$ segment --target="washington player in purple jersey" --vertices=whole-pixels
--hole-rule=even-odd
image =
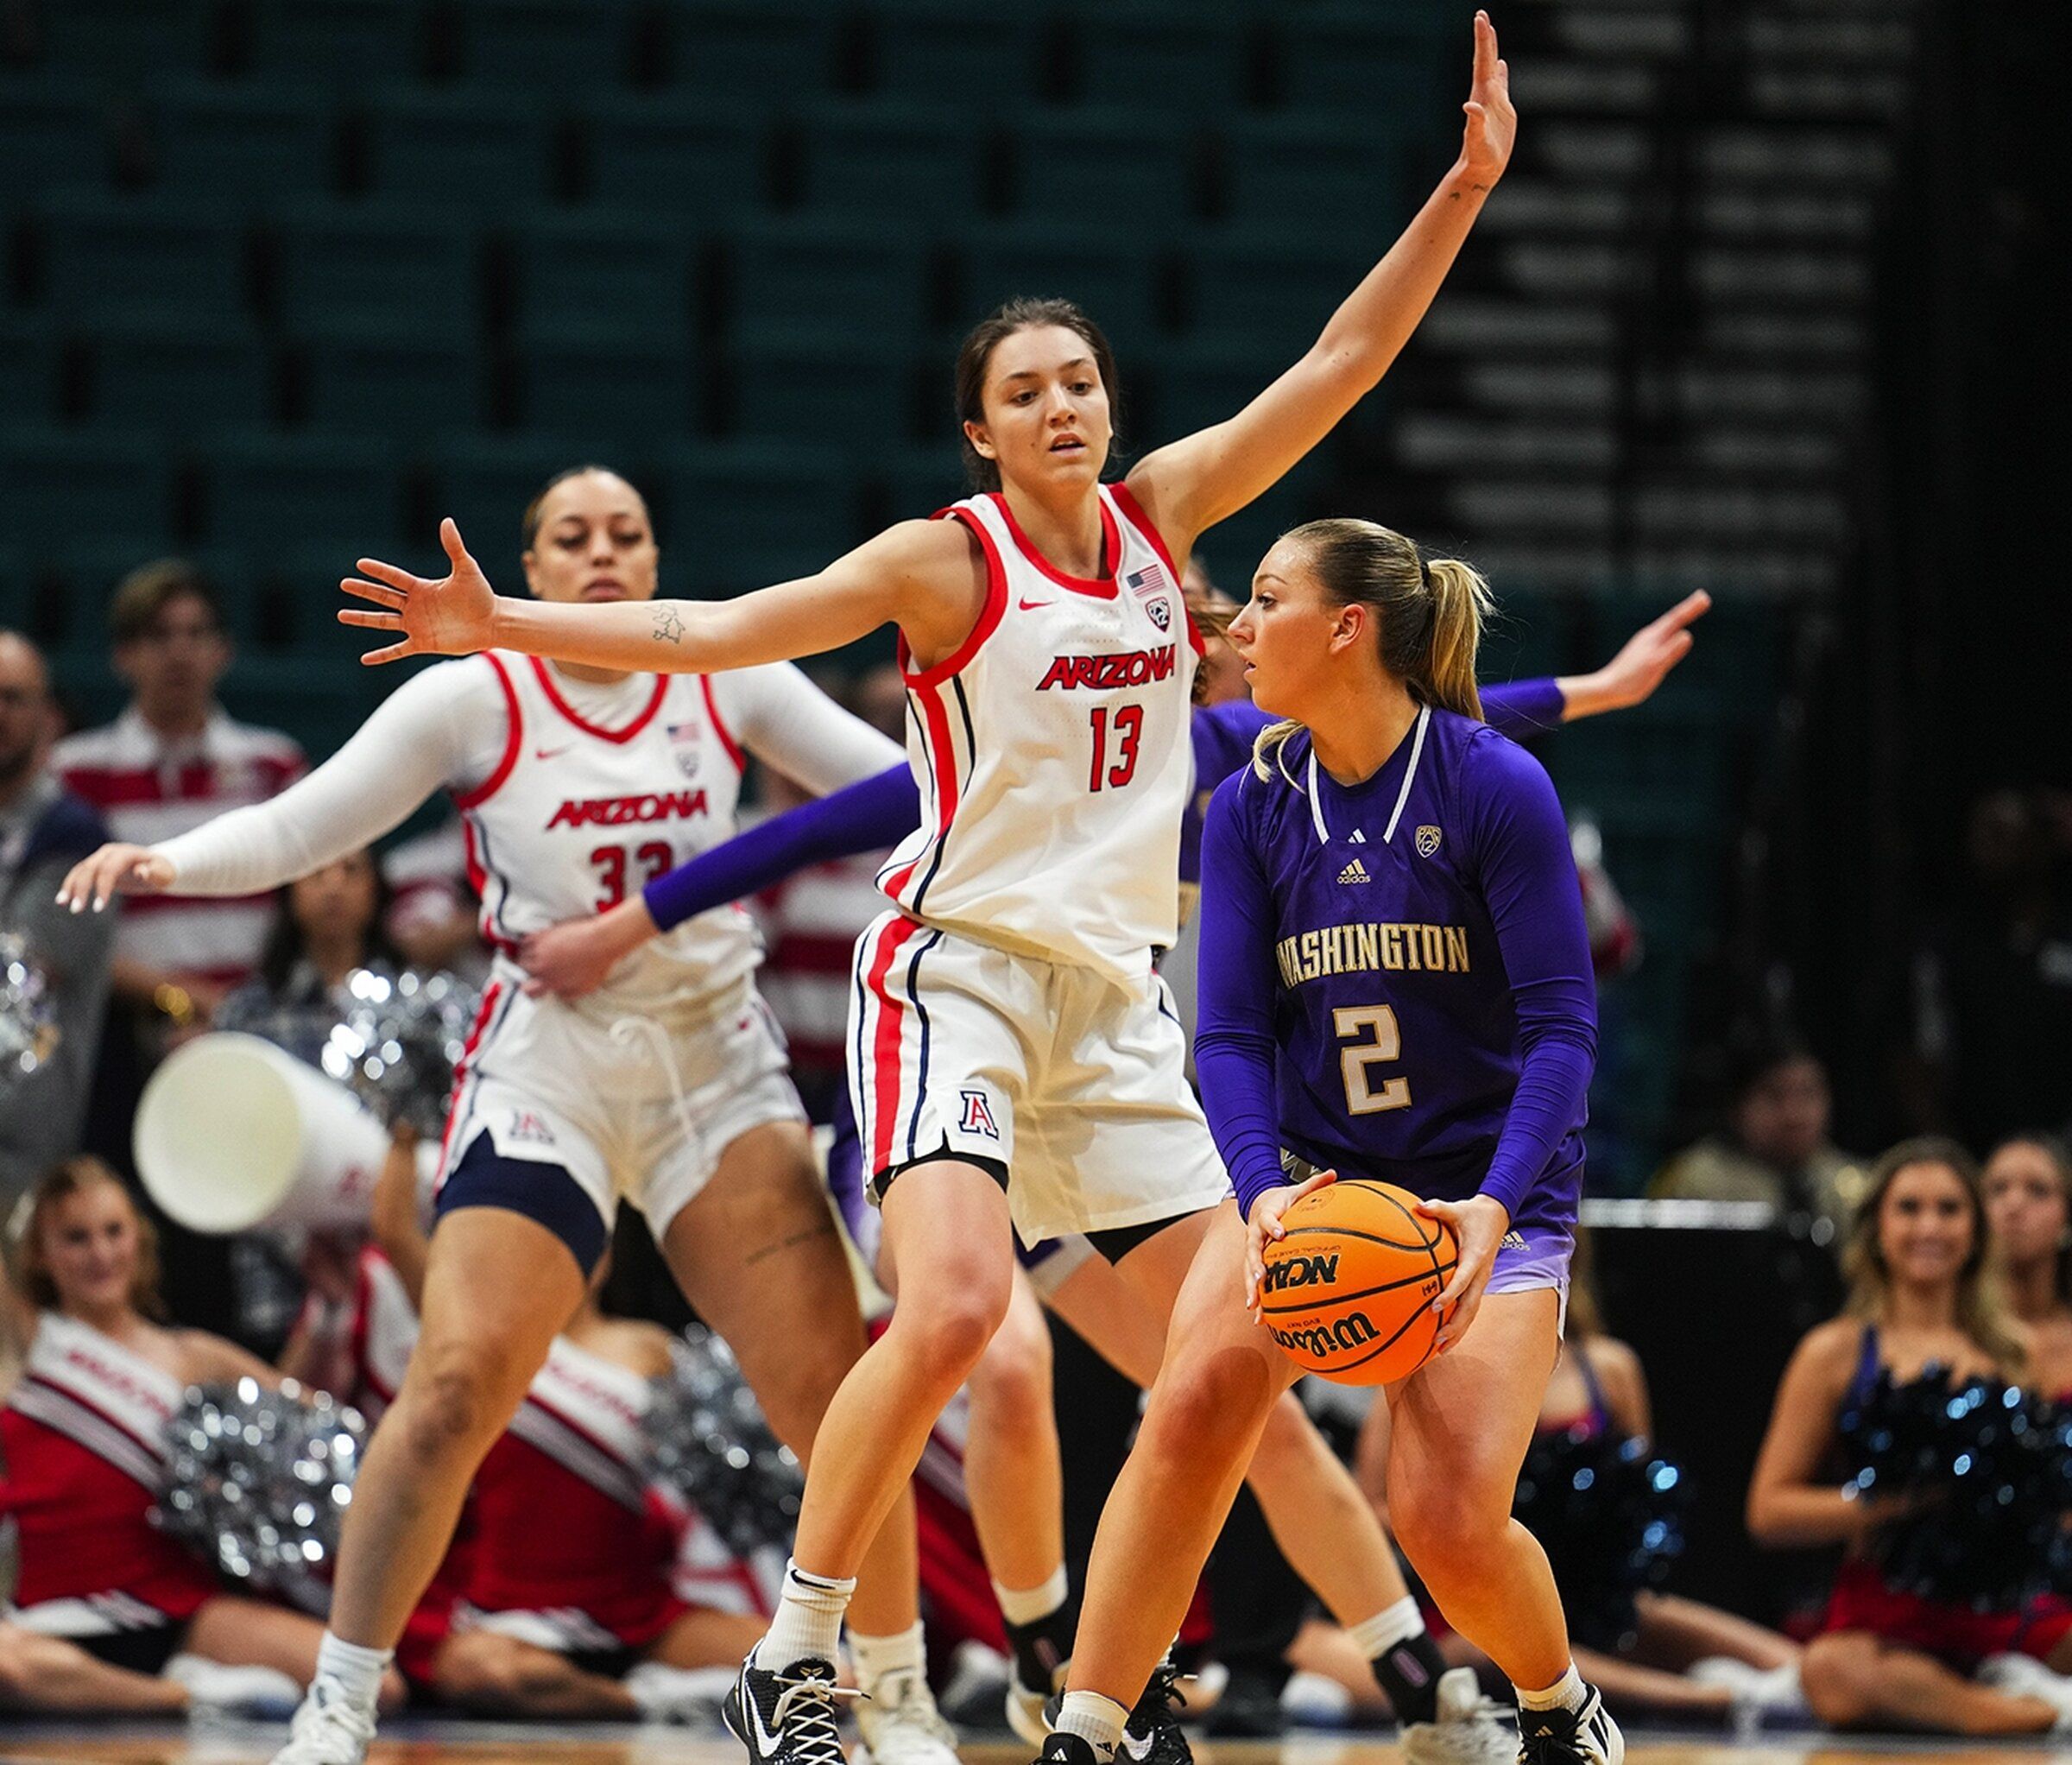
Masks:
[[[1109,1511],[1226,1494],[1225,1464],[1292,1371],[1256,1323],[1262,1253],[1291,1201],[1342,1174],[1375,1174],[1413,1190],[1461,1235],[1460,1267],[1434,1305],[1443,1319],[1433,1359],[1387,1391],[1393,1426],[1387,1480],[1391,1525],[1450,1622],[1494,1659],[1519,1689],[1524,1757],[1620,1765],[1624,1742],[1573,1666],[1560,1603],[1543,1552],[1510,1517],[1514,1486],[1558,1344],[1582,1169],[1582,1128],[1595,1049],[1595,996],[1581,904],[1559,801],[1538,763],[1481,722],[1473,665],[1486,589],[1464,564],[1423,559],[1410,541],[1368,522],[1330,520],[1286,535],[1259,568],[1251,600],[1230,628],[1260,706],[1288,719],[1261,734],[1254,764],[1217,788],[1204,831],[1202,997],[1196,1054],[1213,1128],[1249,1225],[1247,1241],[1212,1240],[1197,1262],[1143,1433],[1152,1446],[1140,1491],[1119,1486]],[[1195,1566],[1147,1541],[1095,1559],[1091,1575],[1187,1576]]]

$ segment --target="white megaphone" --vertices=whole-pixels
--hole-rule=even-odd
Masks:
[[[135,1121],[132,1153],[144,1187],[167,1215],[192,1230],[220,1235],[264,1225],[316,1229],[365,1228],[371,1195],[386,1157],[389,1136],[380,1121],[350,1089],[262,1038],[238,1033],[212,1033],[180,1046],[160,1066],[145,1086]]]

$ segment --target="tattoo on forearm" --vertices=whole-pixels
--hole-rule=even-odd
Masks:
[[[654,635],[655,641],[674,644],[679,643],[684,631],[683,623],[673,609],[665,606],[657,610]]]

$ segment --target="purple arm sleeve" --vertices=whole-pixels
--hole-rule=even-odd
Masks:
[[[1562,807],[1545,769],[1523,750],[1482,743],[1476,750],[1473,810],[1482,889],[1513,996],[1522,1058],[1517,1086],[1481,1192],[1501,1202],[1513,1216],[1567,1133],[1582,1121],[1596,1050],[1595,996],[1579,886]]]
[[[1519,681],[1482,686],[1479,694],[1486,723],[1510,739],[1520,742],[1562,725],[1565,712],[1565,699],[1556,678],[1538,677]]]
[[[1201,927],[1195,1060],[1206,1113],[1245,1218],[1259,1195],[1286,1180],[1280,1162],[1275,1087],[1274,1004],[1278,982],[1273,954],[1275,914],[1267,880],[1245,838],[1240,796],[1248,779],[1241,770],[1217,788],[1207,814],[1203,841]]]
[[[736,901],[781,880],[808,865],[893,845],[915,828],[920,817],[919,793],[910,771],[902,765],[770,819],[645,885],[642,896],[657,927],[666,932],[701,912]]]

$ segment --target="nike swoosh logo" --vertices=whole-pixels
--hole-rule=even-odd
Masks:
[[[1017,604],[1020,610],[1032,610],[1050,606],[1056,604],[1053,599],[1033,600],[1020,598]]]
[[[1134,1761],[1142,1762],[1149,1757],[1153,1749],[1154,1738],[1148,1735],[1140,1738],[1132,1736],[1126,1729],[1121,1737],[1119,1750]]]
[[[559,757],[572,750],[573,743],[556,749],[538,749],[534,750],[536,760],[546,761]]]
[[[753,1739],[755,1757],[760,1760],[774,1757],[780,1748],[780,1738],[765,1727],[758,1703],[744,1685],[740,1700],[747,1708],[754,1734]]]

